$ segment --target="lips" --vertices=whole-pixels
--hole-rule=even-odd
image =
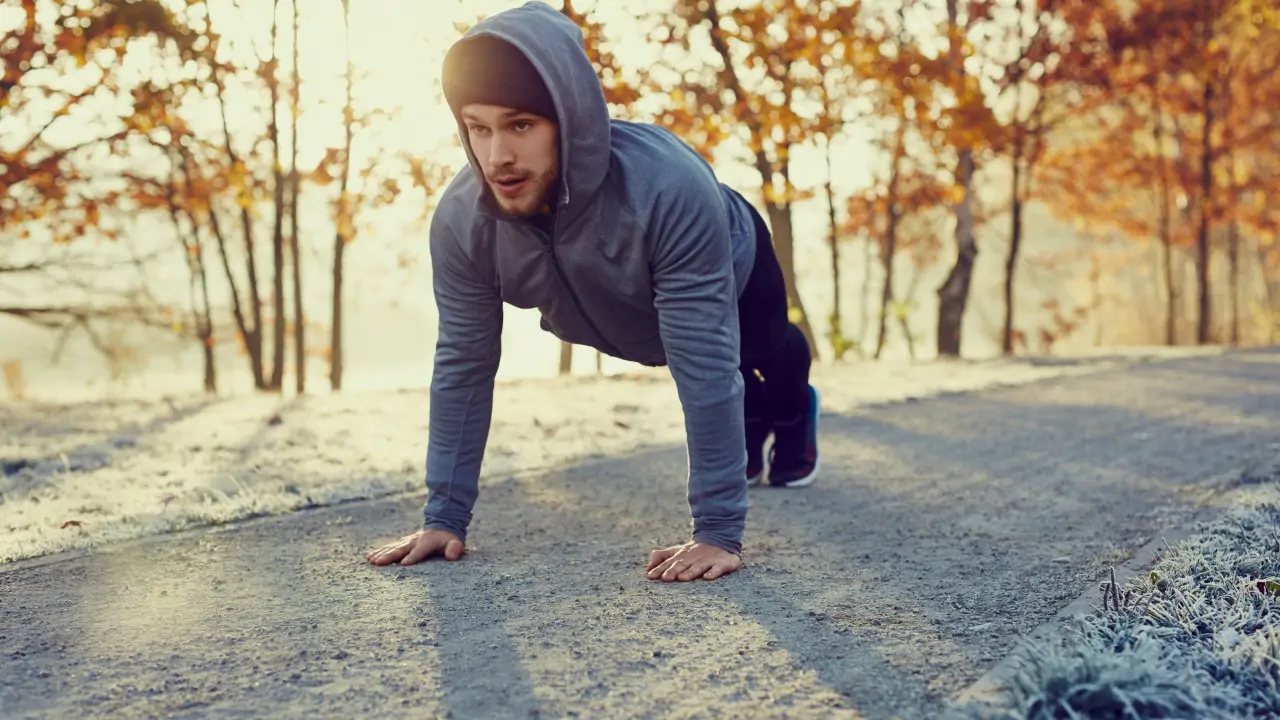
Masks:
[[[508,197],[512,197],[519,194],[527,183],[527,178],[523,177],[512,177],[508,178],[495,178],[494,184],[501,195]]]

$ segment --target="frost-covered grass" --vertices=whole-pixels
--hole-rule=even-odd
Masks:
[[[1103,602],[1094,612],[1076,620],[1058,640],[1025,644],[1016,653],[1000,706],[966,708],[973,717],[1039,720],[1074,718],[1146,719],[1151,718],[1280,718],[1280,488],[1273,484],[1254,487],[1222,519],[1199,526],[1196,535],[1166,550],[1149,574],[1132,578],[1120,588],[1113,583],[1103,584]]]

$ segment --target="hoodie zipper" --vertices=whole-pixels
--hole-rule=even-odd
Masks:
[[[561,206],[561,210],[554,213],[551,235],[544,241],[550,255],[553,267],[559,279],[569,295],[576,309],[598,341],[606,353],[618,358],[622,357],[617,348],[610,343],[592,320],[570,282],[561,264],[555,249],[555,239],[558,234],[558,229],[562,210],[568,203],[568,188],[564,187],[565,196]]]

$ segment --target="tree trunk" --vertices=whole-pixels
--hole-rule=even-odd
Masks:
[[[1004,284],[1005,313],[1002,337],[1002,353],[1008,357],[1014,354],[1014,292],[1016,267],[1022,239],[1023,215],[1023,195],[1020,188],[1022,168],[1022,131],[1020,126],[1015,133],[1015,146],[1013,156],[1011,226],[1010,244],[1006,261]]]
[[[202,300],[202,321],[199,329],[204,361],[204,388],[207,393],[216,394],[217,390],[217,382],[215,344],[209,293],[208,275],[204,255],[203,245],[199,238],[199,228],[193,225],[192,233],[197,252],[196,264],[198,269]]]
[[[904,112],[900,116],[896,135],[887,194],[887,218],[884,243],[881,257],[884,276],[881,298],[876,345],[873,358],[877,360],[881,357],[886,340],[888,315],[894,298],[894,270],[897,247],[897,231],[899,219],[898,204],[898,188],[900,180],[901,162],[904,152],[906,120]],[[908,339],[909,346],[913,341]]]
[[[1258,262],[1261,275],[1265,306],[1265,313],[1267,324],[1267,343],[1272,344],[1276,343],[1277,333],[1280,326],[1276,319],[1280,316],[1280,306],[1277,302],[1277,297],[1272,280],[1267,273],[1268,263],[1267,252],[1262,242],[1257,241],[1254,248]]]
[[[267,62],[264,74],[269,92],[269,106],[268,136],[272,149],[273,206],[272,256],[273,260],[273,298],[272,368],[269,389],[279,392],[282,388],[285,354],[285,339],[286,331],[284,250],[285,244],[283,229],[285,193],[285,180],[280,154],[278,111],[279,99],[279,87],[277,47],[279,0],[273,0],[273,12],[270,35],[270,58]]]
[[[1159,161],[1160,197],[1159,233],[1162,252],[1162,269],[1166,296],[1165,333],[1165,345],[1172,346],[1176,344],[1176,325],[1178,300],[1174,274],[1173,245],[1171,231],[1171,194],[1167,160],[1164,150],[1164,118],[1160,101],[1158,75],[1153,81],[1152,90],[1156,113],[1154,133]]]
[[[810,322],[797,288],[794,266],[794,246],[792,228],[792,209],[790,203],[779,204],[768,202],[766,206],[771,226],[773,240],[779,263],[783,273],[788,303],[797,316],[794,321],[806,339],[812,357],[816,360],[819,356]]]
[[[1240,277],[1239,266],[1239,236],[1237,223],[1234,218],[1230,221],[1228,233],[1228,247],[1230,297],[1230,342],[1232,346],[1239,346],[1241,341],[1239,297],[1240,293],[1239,281]]]
[[[914,337],[910,329],[909,321],[910,317],[908,312],[902,311],[895,314],[907,345],[909,356],[913,361],[917,359],[917,351]],[[905,308],[913,306],[921,277],[919,265],[912,275],[901,304]]]
[[[873,264],[873,249],[876,244],[874,240],[874,221],[868,230],[864,246],[862,285],[861,314],[858,336],[859,356],[865,358],[867,343],[867,334],[871,325],[872,294],[871,287],[871,271]]]
[[[1096,252],[1091,255],[1091,268],[1088,278],[1090,286],[1091,302],[1089,307],[1093,320],[1094,329],[1093,344],[1094,348],[1102,346],[1103,329],[1103,316],[1100,311],[1103,301],[1101,287],[1102,267],[1100,255]]]
[[[248,196],[248,187],[232,189],[240,196],[236,198],[240,209],[248,284],[246,301],[249,305],[249,317],[252,321],[252,327],[238,310],[237,321],[249,360],[255,388],[260,390],[266,388],[262,346],[262,308],[256,261],[255,244],[252,221],[247,201],[240,199]],[[234,167],[243,165],[234,149],[230,135],[225,98],[224,68],[217,66],[214,72],[215,83],[224,137],[224,145],[230,165]],[[234,279],[215,209],[211,203],[209,211],[211,225],[219,241],[225,271],[234,296],[236,295]],[[249,182],[247,167],[244,171],[246,186]],[[237,298],[236,307],[241,302]]]
[[[1006,260],[1003,294],[1005,307],[1002,337],[1002,354],[1011,357],[1014,353],[1015,321],[1014,293],[1016,268],[1022,237],[1022,218],[1023,197],[1021,182],[1026,129],[1029,119],[1024,121],[1020,116],[1023,98],[1023,65],[1027,56],[1026,32],[1023,23],[1018,23],[1018,40],[1019,54],[1018,61],[1011,70],[1011,81],[1014,86],[1015,98],[1013,123],[1014,135],[1011,157],[1012,170],[1011,219],[1010,243]],[[1019,19],[1026,16],[1024,0],[1017,0],[1015,5]]]
[[[909,316],[905,313],[896,313],[896,317],[899,323],[900,329],[904,336],[908,351],[909,357],[913,361],[917,359],[917,354],[915,344],[915,339],[911,333],[909,325]]]
[[[289,248],[292,270],[294,333],[295,376],[295,390],[297,395],[304,395],[306,387],[306,344],[305,337],[306,319],[304,308],[301,265],[302,259],[299,248],[299,208],[300,180],[297,163],[298,149],[298,127],[300,96],[299,50],[299,21],[298,0],[293,0],[292,55],[292,81],[290,89],[291,129],[291,149],[289,185],[290,193],[289,205],[290,224]]]
[[[343,358],[343,272],[344,254],[349,235],[353,230],[352,214],[353,210],[348,193],[351,154],[354,128],[353,93],[354,69],[351,58],[351,19],[350,0],[343,0],[346,59],[344,119],[345,140],[339,192],[332,273],[332,292],[330,362],[330,384],[333,391],[341,391],[344,371]]]
[[[896,199],[892,190],[889,195],[890,208],[883,252],[881,257],[884,279],[880,301],[876,347],[872,358],[877,360],[881,357],[886,340],[888,318],[893,300],[893,287],[894,261],[896,253],[896,237],[897,215],[892,206]]]
[[[332,278],[333,294],[331,308],[330,373],[330,386],[334,392],[342,390],[343,374],[343,305],[342,300],[344,251],[345,243],[340,230],[335,238]],[[345,208],[340,207],[339,214],[345,213]],[[345,205],[345,201],[340,201],[340,206]]]
[[[599,376],[603,376],[603,359],[604,355],[601,351],[597,350],[596,352],[595,359],[596,374]]]
[[[212,322],[207,277],[203,249],[199,236],[199,229],[193,218],[187,213],[188,222],[191,226],[190,239],[184,237],[180,216],[182,212],[178,200],[178,179],[182,163],[177,147],[176,135],[170,135],[173,139],[169,153],[171,166],[166,195],[167,204],[176,240],[181,248],[189,270],[189,300],[192,316],[192,324],[196,331],[196,340],[202,345],[203,365],[203,385],[207,393],[217,393],[215,359],[213,351]],[[196,290],[197,284],[201,289],[201,301],[197,301]],[[184,185],[189,187],[189,176]]]
[[[825,137],[826,178],[825,187],[829,225],[829,242],[833,289],[832,310],[830,318],[830,334],[834,359],[838,361],[843,359],[847,344],[842,328],[840,256],[835,197],[832,181],[833,170],[830,137]]]
[[[561,341],[559,358],[558,373],[561,376],[565,376],[570,375],[572,371],[573,346],[570,342]]]
[[[1213,193],[1211,134],[1214,120],[1211,102],[1213,98],[1213,83],[1206,80],[1203,101],[1205,101],[1202,146],[1200,220],[1197,247],[1197,283],[1199,300],[1198,307],[1197,342],[1202,345],[1211,342],[1211,300],[1209,291],[1210,236]]]
[[[786,189],[790,190],[789,169],[789,144],[783,143],[777,146],[780,167],[776,169],[765,152],[766,133],[758,117],[747,111],[742,117],[753,138],[755,167],[760,174],[766,209],[769,218],[774,245],[783,274],[790,308],[799,316],[796,323],[806,339],[812,357],[817,360],[818,352],[811,326],[795,283],[793,230],[790,199],[786,198],[779,202],[770,199],[775,181],[780,180]],[[747,95],[737,75],[732,56],[719,24],[720,15],[715,0],[707,0],[700,4],[703,18],[707,23],[712,47],[720,57],[723,65],[722,79],[744,106]],[[782,77],[785,88],[789,78]]]
[[[957,251],[956,261],[938,292],[939,300],[939,318],[937,328],[937,351],[939,356],[960,357],[963,319],[970,291],[973,270],[977,254],[972,207],[974,161],[972,148],[963,147],[959,149],[954,182],[962,189],[962,198],[955,208],[956,225],[955,232]],[[959,43],[951,42],[949,51],[951,63],[955,71],[957,93],[964,84],[963,58]],[[954,33],[959,33],[957,0],[946,0],[949,25]]]

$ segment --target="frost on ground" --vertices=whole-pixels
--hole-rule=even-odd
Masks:
[[[121,401],[55,405],[15,403],[0,406],[0,563],[190,527],[422,489],[428,416],[428,393],[423,389],[388,392],[307,396],[299,399],[256,397],[216,400]],[[684,442],[683,420],[675,388],[665,369],[618,377],[526,381],[499,385],[484,471],[490,477]],[[1001,361],[910,363],[847,363],[815,366],[812,378],[827,413],[845,413],[867,405],[1027,382],[1106,369],[1143,355],[1129,355],[1074,362]]]
[[[1059,641],[1028,643],[1017,652],[1001,703],[966,708],[972,717],[1049,719],[1099,717],[1141,720],[1149,718],[1274,718],[1280,716],[1280,487],[1265,484],[1252,490],[1224,518],[1197,528],[1199,534],[1168,549],[1148,575],[1135,577],[1121,588],[1104,587],[1102,607],[1074,622]]]

